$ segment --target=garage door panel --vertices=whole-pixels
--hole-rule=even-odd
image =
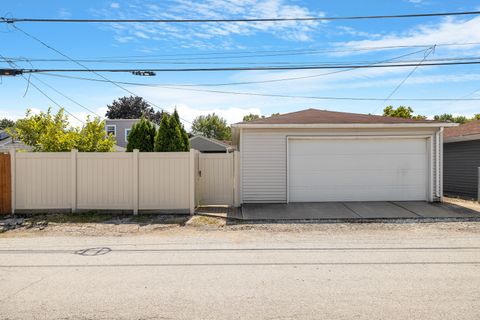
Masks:
[[[358,170],[359,167],[376,169],[381,170],[387,170],[391,168],[393,163],[394,165],[400,168],[415,170],[424,170],[426,166],[424,155],[403,155],[388,157],[380,155],[362,155],[344,156],[336,157],[331,155],[329,156],[323,156],[317,157],[307,156],[296,159],[298,165],[298,169],[310,170],[310,165],[313,161],[322,165],[320,169],[329,170],[334,170],[340,168],[343,170]]]
[[[316,139],[290,139],[289,144],[289,201],[293,202],[320,201],[379,201],[426,200],[427,171],[428,172],[426,139]]]

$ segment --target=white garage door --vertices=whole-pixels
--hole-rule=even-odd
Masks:
[[[290,202],[352,201],[400,201],[427,200],[427,178],[428,174],[427,155],[427,144],[426,139],[403,139],[398,138],[382,139],[296,139],[290,138],[288,148],[288,185]]]

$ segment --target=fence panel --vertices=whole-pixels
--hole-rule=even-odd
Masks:
[[[167,153],[139,153],[139,210],[183,209],[188,210],[190,203],[190,170],[189,166],[190,162],[190,153],[186,152],[171,152]]]
[[[15,157],[15,209],[67,209],[71,207],[71,181],[70,168],[71,164],[69,151],[59,153],[17,153]]]
[[[128,210],[133,208],[133,153],[78,153],[77,160],[77,173],[76,177],[77,183],[77,209],[97,209]]]
[[[205,154],[201,153],[199,156],[199,169],[201,173],[199,181],[200,203],[208,205],[234,205],[234,160],[233,153],[223,154]]]
[[[11,167],[10,154],[0,154],[0,214],[7,214],[11,213]]]

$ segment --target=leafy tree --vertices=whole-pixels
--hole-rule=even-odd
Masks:
[[[467,122],[475,119],[475,117],[471,118],[473,119],[468,119],[467,117],[463,116],[454,116],[451,114],[445,114],[447,113],[440,115],[436,115],[434,116],[434,120],[445,122],[451,122],[456,123],[463,124]]]
[[[170,116],[166,114],[163,117],[158,130],[155,137],[154,147],[154,151],[159,152],[175,152],[188,151],[190,146],[189,145],[188,136],[185,131],[182,124],[179,121],[179,117],[176,111]]]
[[[158,124],[160,123],[164,112],[156,111],[141,97],[130,96],[128,97],[125,96],[113,101],[112,104],[107,106],[108,109],[105,116],[110,119],[139,119],[143,117],[152,121]]]
[[[473,118],[471,119],[474,120],[480,120],[480,114],[474,114]]]
[[[113,151],[113,147],[115,143],[115,139],[111,136],[105,137],[105,123],[97,117],[91,122],[88,116],[86,123],[80,130],[76,129],[74,131],[76,135],[76,144],[75,148],[81,152],[108,152]]]
[[[202,115],[195,118],[192,124],[192,133],[196,135],[199,134],[209,138],[214,138],[220,140],[229,140],[231,137],[231,131],[229,126],[227,125],[226,120],[213,113],[205,116]]]
[[[250,114],[252,113],[249,114],[244,116],[243,119],[244,122],[247,122],[263,118],[265,118],[265,116],[261,116],[257,114]]]
[[[243,121],[246,122],[247,122],[259,119],[263,119],[266,117],[262,115],[261,116],[256,114],[248,114],[243,117]],[[273,113],[272,112],[271,117],[276,116],[281,114],[279,113]]]
[[[133,125],[130,132],[128,136],[127,148],[126,152],[131,152],[135,149],[137,149],[141,152],[154,152],[154,141],[156,132],[156,128],[154,124],[150,121],[144,118],[142,118],[139,122]]]
[[[0,130],[5,130],[3,129],[14,127],[15,123],[15,122],[9,119],[5,118],[0,120]]]
[[[411,119],[426,119],[426,117],[424,116],[418,115],[414,115],[414,111],[411,107],[401,106],[395,109],[393,106],[387,106],[383,111],[383,115],[386,116],[393,117],[397,117]]]
[[[56,114],[52,114],[50,107],[47,112],[42,112],[34,116],[29,109],[27,110],[25,118],[18,120],[14,129],[7,130],[14,138],[22,141],[27,145],[32,146],[34,151],[49,152],[56,152],[69,151],[73,149],[78,149],[79,151],[90,152],[96,151],[101,152],[112,151],[115,141],[112,136],[105,137],[104,122],[97,118],[92,121],[88,118],[84,127],[80,129],[69,127],[68,117],[65,114],[62,108]]]
[[[179,115],[176,109],[175,108],[173,115],[172,115],[176,122],[176,125],[178,125],[181,133],[184,145],[185,151],[189,151],[190,147],[190,143],[189,139],[188,134],[184,128],[183,124],[181,123]]]

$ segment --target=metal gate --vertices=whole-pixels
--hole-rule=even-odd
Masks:
[[[200,205],[234,205],[234,188],[235,174],[234,155],[233,153],[211,154],[199,153],[199,172],[200,176],[199,181],[199,185]]]

